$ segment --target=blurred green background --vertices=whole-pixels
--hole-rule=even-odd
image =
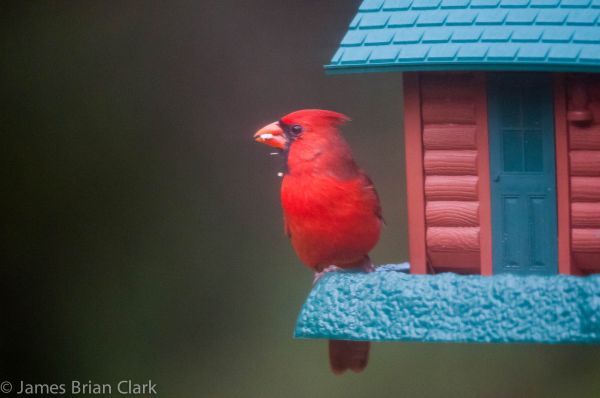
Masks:
[[[256,129],[293,110],[309,107],[331,108],[354,118],[344,131],[360,164],[370,173],[381,195],[387,226],[372,259],[378,264],[407,261],[401,81],[399,73],[326,77],[322,68],[333,53],[360,1],[325,1],[226,0],[178,2],[29,2],[0,4],[0,66],[3,197],[5,205],[2,240],[2,310],[0,379],[58,383],[74,380],[114,383],[120,379],[152,380],[163,397],[245,397],[600,397],[600,347],[594,346],[477,345],[396,343],[375,344],[369,368],[362,374],[336,377],[329,373],[325,342],[292,340],[295,317],[311,287],[312,273],[299,263],[282,231],[277,160],[250,138]]]

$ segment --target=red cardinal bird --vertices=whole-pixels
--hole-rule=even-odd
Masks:
[[[287,157],[286,171],[283,176],[281,192],[285,231],[301,261],[316,272],[315,282],[324,271],[332,270],[332,265],[343,269],[360,267],[366,271],[372,271],[373,267],[368,254],[378,241],[382,222],[379,198],[371,180],[357,165],[353,158],[350,148],[337,127],[350,119],[342,114],[326,110],[308,109],[291,113],[259,130],[254,136],[255,140],[278,149]],[[339,374],[349,369],[360,373],[367,365],[370,342],[330,340],[329,345],[330,366],[333,372]]]

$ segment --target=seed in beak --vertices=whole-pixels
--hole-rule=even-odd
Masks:
[[[282,128],[278,122],[274,122],[262,128],[254,134],[254,140],[257,142],[262,143],[275,148],[281,149],[285,149],[287,145],[287,139],[284,132]]]

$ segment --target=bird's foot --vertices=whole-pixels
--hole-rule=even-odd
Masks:
[[[357,265],[354,269],[364,272],[368,273],[376,271],[375,270],[375,268],[369,256],[366,256],[361,262],[361,263]]]
[[[367,256],[357,264],[347,268],[345,267],[339,267],[334,265],[330,265],[326,267],[319,272],[315,272],[313,280],[313,286],[319,281],[322,276],[329,272],[363,272],[367,273],[374,272],[375,268],[370,258]]]
[[[313,280],[313,285],[314,285],[319,281],[322,276],[329,272],[335,272],[340,271],[343,269],[333,265],[329,265],[323,269],[319,272],[315,272]]]

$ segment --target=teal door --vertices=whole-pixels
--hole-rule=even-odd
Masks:
[[[493,270],[495,274],[507,272],[525,274],[557,274],[557,226],[553,108],[551,78],[544,74],[489,74],[488,86],[488,111],[489,129],[493,256]]]

